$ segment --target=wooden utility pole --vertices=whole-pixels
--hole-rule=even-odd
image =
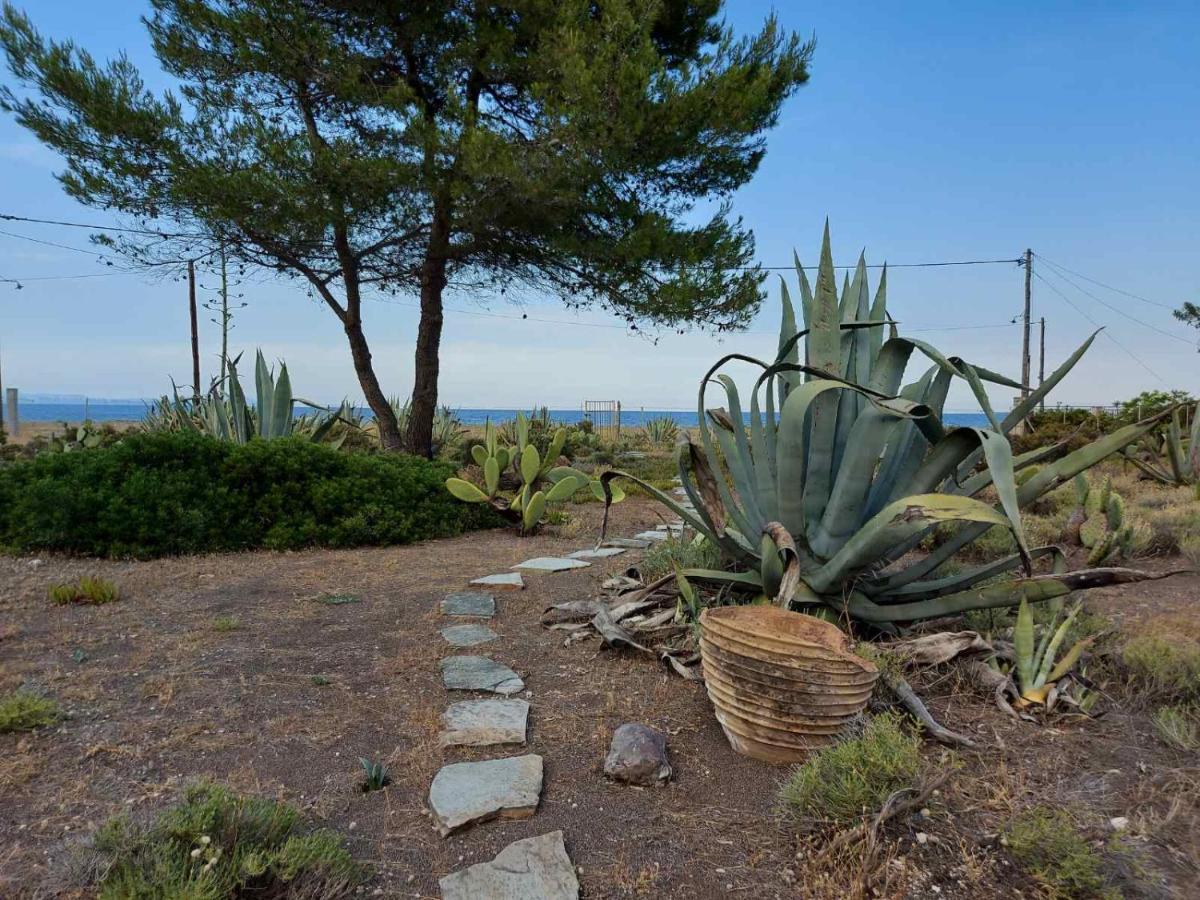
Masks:
[[[4,415],[3,404],[0,402],[0,435],[4,434]],[[4,396],[3,388],[2,365],[0,365],[0,399]]]
[[[1032,249],[1026,249],[1024,257],[1025,276],[1024,295],[1023,330],[1022,365],[1021,383],[1022,387],[1022,398],[1027,397],[1029,393],[1028,387],[1031,376],[1031,358],[1030,354],[1031,332],[1031,298],[1032,276]]]
[[[1040,342],[1039,365],[1039,373],[1038,382],[1040,388],[1044,382],[1045,374],[1045,320],[1044,316],[1040,318]],[[1043,395],[1039,405],[1040,410],[1044,411],[1045,407],[1045,401]]]
[[[189,305],[193,378],[194,398],[199,399],[201,394],[200,368],[196,292],[195,267],[194,260],[189,260],[187,269],[189,286]]]

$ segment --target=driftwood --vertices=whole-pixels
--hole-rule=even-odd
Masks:
[[[947,781],[950,771],[944,771],[918,788],[906,788],[892,793],[887,799],[876,816],[869,823],[865,821],[850,829],[842,831],[821,850],[819,859],[876,834],[881,826],[893,818],[907,814],[924,806],[929,797]],[[900,797],[915,790],[915,795],[900,803]]]
[[[881,673],[881,678],[905,707],[922,725],[928,735],[943,744],[974,749],[979,746],[972,740],[948,729],[936,722],[921,700],[902,676],[890,674],[885,671]]]

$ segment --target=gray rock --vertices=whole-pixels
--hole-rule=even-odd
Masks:
[[[440,735],[439,742],[442,747],[457,746],[485,746],[499,744],[525,744],[529,703],[523,700],[482,699],[457,702],[450,705],[442,714],[444,730]]]
[[[645,539],[633,538],[614,538],[603,542],[601,547],[606,548],[635,549],[640,550],[648,549],[651,545],[651,541]]]
[[[499,817],[510,818],[527,818],[533,814],[539,802],[543,778],[542,756],[531,754],[517,757],[451,764],[444,767],[436,774],[429,790],[429,804],[438,831],[445,836],[470,825]]]
[[[485,691],[507,695],[516,693],[524,689],[524,682],[515,672],[508,667],[489,658],[481,656],[462,655],[443,658],[440,663],[444,686],[451,690],[470,690]]]
[[[523,579],[519,572],[512,572],[486,576],[472,580],[469,584],[500,588],[509,588],[519,590],[524,589],[524,584]]]
[[[607,558],[623,554],[627,548],[613,547],[602,547],[598,549],[584,549],[570,553],[567,558],[572,559],[582,559],[582,560]]]
[[[442,601],[440,607],[442,614],[457,617],[478,617],[489,618],[495,615],[495,600],[493,596],[487,593],[466,591],[448,594]]]
[[[589,567],[590,563],[577,559],[572,559],[552,557],[539,557],[524,561],[512,567],[514,569],[528,571],[553,573],[568,570]]]
[[[643,724],[627,723],[616,728],[604,766],[604,774],[616,780],[636,785],[651,786],[666,782],[673,772],[667,758],[665,736],[660,732]]]
[[[566,851],[561,830],[517,841],[504,848],[491,862],[481,863],[443,877],[439,882],[443,900],[578,900],[579,886],[574,867]]]
[[[650,542],[663,541],[668,539],[668,534],[661,531],[654,530],[638,533],[634,538]]]
[[[461,647],[467,647],[479,645],[496,639],[498,635],[485,625],[475,623],[452,626],[442,629],[440,633],[447,642],[454,646]]]

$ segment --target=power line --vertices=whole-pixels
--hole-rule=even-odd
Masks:
[[[1135,323],[1175,340],[1192,345],[1192,341],[1142,320],[1107,302],[1074,282],[1067,276],[1052,270],[1053,274],[1085,295],[1127,319]]]
[[[77,252],[103,258],[105,254],[92,250],[45,240],[4,230],[0,230],[0,235],[43,245]]]
[[[10,214],[0,213],[0,220],[78,228],[93,230],[138,234],[167,238],[201,238],[205,236],[199,234],[173,233],[148,229],[113,226],[107,226],[58,220],[41,219]]]
[[[1099,286],[1139,301],[1162,308],[1173,310],[1175,306],[1147,298],[1104,283],[1088,276],[1070,269],[1038,253],[1039,259],[1055,267]]]
[[[1049,288],[1096,328],[1101,329],[1103,334],[1133,359],[1149,373],[1161,382],[1166,383],[1164,379],[1147,364],[1117,339],[1105,328],[1074,302],[1051,282],[1043,277],[1038,271],[1034,270],[1033,275]]]

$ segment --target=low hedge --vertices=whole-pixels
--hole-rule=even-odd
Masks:
[[[450,464],[395,454],[346,453],[300,439],[256,441],[240,446],[191,433],[149,433],[130,436],[108,448],[42,455],[0,467],[0,548],[21,552],[44,550],[97,556],[146,558],[166,555],[266,548],[281,550],[315,546],[338,547],[396,544],[452,535],[495,524],[489,508],[457,501],[444,488],[444,480],[455,472]]]

